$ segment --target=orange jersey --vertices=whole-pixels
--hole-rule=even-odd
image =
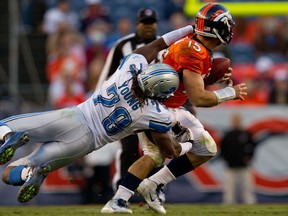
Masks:
[[[180,79],[180,83],[179,87],[175,93],[175,95],[164,103],[167,107],[176,108],[182,106],[188,98],[188,95],[185,90],[181,73],[182,73],[183,69],[187,69],[199,74],[205,79],[209,74],[211,67],[211,51],[206,48],[201,42],[194,37],[196,35],[190,35],[178,41],[171,45],[167,51],[163,55],[163,62],[173,67],[179,74]]]

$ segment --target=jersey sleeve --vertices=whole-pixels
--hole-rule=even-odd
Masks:
[[[171,118],[167,118],[165,121],[161,121],[152,119],[149,121],[149,128],[152,130],[160,132],[166,132],[170,131],[170,130],[172,126]]]
[[[190,39],[191,40],[185,40],[178,43],[176,43],[171,46],[171,50],[168,55],[172,55],[170,57],[174,62],[175,70],[180,71],[183,69],[187,69],[197,73],[202,74],[203,68],[204,68],[203,61],[205,53],[201,46],[197,47],[193,46],[194,41]]]
[[[130,65],[134,65],[138,70],[144,70],[148,65],[147,59],[142,55],[140,54],[132,53],[124,57],[120,64],[118,69],[121,70],[127,71],[131,70],[128,68],[132,66]]]
[[[172,126],[172,119],[170,113],[166,107],[161,104],[157,103],[159,102],[155,102],[148,100],[150,101],[148,106],[144,107],[142,111],[146,113],[145,118],[146,120],[143,122],[147,122],[146,125],[148,122],[148,129],[160,132],[169,132]]]

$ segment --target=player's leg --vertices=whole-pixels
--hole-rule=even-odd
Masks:
[[[55,142],[49,143],[39,146],[36,150],[26,157],[12,163],[8,166],[3,174],[3,181],[8,184],[19,185],[23,184],[19,191],[18,198],[18,202],[26,202],[30,200],[38,194],[41,185],[43,181],[47,176],[51,172],[55,170],[65,166],[78,159],[84,156],[90,152],[94,149],[94,143],[90,141],[94,139],[91,133],[88,137],[86,133],[86,135],[74,141],[71,140],[70,143],[59,142]]]
[[[145,155],[140,158],[134,163],[132,165],[128,170],[128,171],[124,177],[122,182],[119,186],[113,198],[101,209],[101,213],[132,213],[132,210],[128,208],[127,203],[130,198],[134,195],[134,192],[137,188],[141,182],[154,167],[155,166],[155,162],[148,156],[145,156]]]
[[[122,181],[125,181],[125,175],[130,166],[140,157],[139,142],[137,135],[131,135],[121,140],[121,151],[118,157],[116,155],[116,171],[113,178],[113,181],[115,185],[113,186],[117,195],[117,192],[122,190],[122,186],[120,185]],[[101,209],[101,213],[132,213],[132,210],[128,208],[127,202],[128,201],[120,198],[115,198],[115,194],[114,196],[111,200],[107,202],[105,206]],[[129,190],[127,190],[126,193],[129,193]]]
[[[28,133],[26,129],[31,126],[33,127],[35,126],[33,121],[29,121],[28,119],[34,118],[35,114],[26,114],[24,115],[18,115],[7,118],[0,121],[0,139],[1,143],[0,150],[0,165],[4,164],[11,160],[14,155],[15,151],[20,147],[26,144],[29,140]]]
[[[29,155],[10,164],[4,171],[2,178],[5,183],[15,185],[22,185],[18,195],[18,200],[21,202],[26,202],[32,199],[38,192],[43,181],[49,173],[66,165],[82,157],[95,149],[94,137],[89,127],[85,122],[85,119],[79,110],[75,115],[70,116],[69,120],[65,119],[59,122],[64,127],[56,132],[50,139],[54,141],[48,141],[37,148]],[[36,135],[31,131],[32,134]]]
[[[151,208],[157,212],[162,213],[164,212],[164,208],[161,202],[157,202],[157,196],[159,199],[159,191],[161,187],[167,184],[172,181],[178,177],[183,175],[193,170],[210,159],[216,154],[217,150],[216,144],[211,136],[204,128],[200,121],[194,117],[191,113],[182,109],[173,109],[171,114],[174,119],[173,123],[177,121],[183,126],[189,128],[192,132],[194,137],[194,141],[193,145],[192,150],[185,155],[175,158],[168,163],[168,165],[163,167],[160,171],[148,178],[143,181],[139,186],[137,190],[143,197]]]
[[[75,127],[72,125],[66,125],[71,115],[78,116],[82,114],[75,108],[69,108],[65,109],[46,112],[42,112],[25,114],[13,116],[0,121],[0,141],[3,141],[3,143],[0,147],[0,157],[1,165],[11,160],[16,150],[20,147],[24,145],[29,141],[31,143],[43,143],[53,141],[53,138],[62,133],[70,127]]]
[[[116,174],[114,174],[118,176],[118,179],[113,179],[116,183],[116,190],[123,180],[124,177],[126,173],[129,168],[134,162],[140,158],[139,142],[138,137],[137,135],[132,135],[120,140],[121,142],[121,152],[120,157],[116,159],[116,164],[117,162],[118,166],[116,166]]]
[[[6,163],[11,160],[14,155],[15,151],[20,147],[24,145],[29,141],[28,132],[24,131],[18,131],[14,132],[13,131],[6,133],[0,143],[1,144],[0,149],[0,165],[2,165]],[[9,127],[5,125],[4,127]]]
[[[157,146],[152,143],[143,133],[138,134],[140,142],[144,152],[144,155],[135,162],[129,167],[128,171],[125,175],[123,180],[112,200],[111,200],[102,208],[101,213],[122,213],[120,212],[132,213],[132,210],[128,209],[128,205],[123,205],[124,203],[126,204],[130,197],[134,195],[134,192],[137,188],[143,179],[156,167],[163,163],[163,159]],[[116,200],[120,200],[119,202]]]

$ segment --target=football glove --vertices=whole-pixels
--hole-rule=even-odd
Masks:
[[[175,139],[179,142],[184,142],[193,141],[194,138],[193,135],[192,131],[188,128],[180,124],[180,122],[176,122],[176,123],[172,128],[172,134]]]

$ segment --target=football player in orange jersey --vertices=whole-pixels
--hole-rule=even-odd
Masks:
[[[210,71],[212,59],[212,51],[221,44],[228,45],[233,37],[232,31],[235,24],[229,11],[222,4],[210,3],[200,9],[196,16],[195,34],[192,34],[181,39],[170,46],[163,57],[163,61],[173,67],[179,73],[180,79],[180,85],[174,96],[164,103],[170,110],[173,122],[180,122],[180,130],[184,128],[184,133],[178,131],[177,134],[182,134],[181,139],[192,140],[193,145],[192,150],[184,155],[172,160],[158,172],[147,179],[144,179],[139,186],[140,181],[144,178],[148,171],[155,166],[159,166],[163,161],[159,152],[153,146],[152,140],[140,133],[139,138],[143,145],[144,156],[134,163],[129,169],[125,177],[113,199],[123,199],[127,201],[134,193],[135,189],[146,201],[150,208],[159,213],[166,214],[166,211],[158,195],[161,187],[180,176],[193,170],[213,157],[217,152],[216,144],[214,140],[196,117],[181,107],[188,98],[195,107],[212,107],[229,100],[244,100],[243,96],[247,94],[247,88],[244,82],[234,86],[231,80],[232,68],[229,68],[222,81],[229,83],[227,87],[212,92],[205,90],[204,80],[208,77]],[[104,208],[110,208],[112,201],[109,201]]]

